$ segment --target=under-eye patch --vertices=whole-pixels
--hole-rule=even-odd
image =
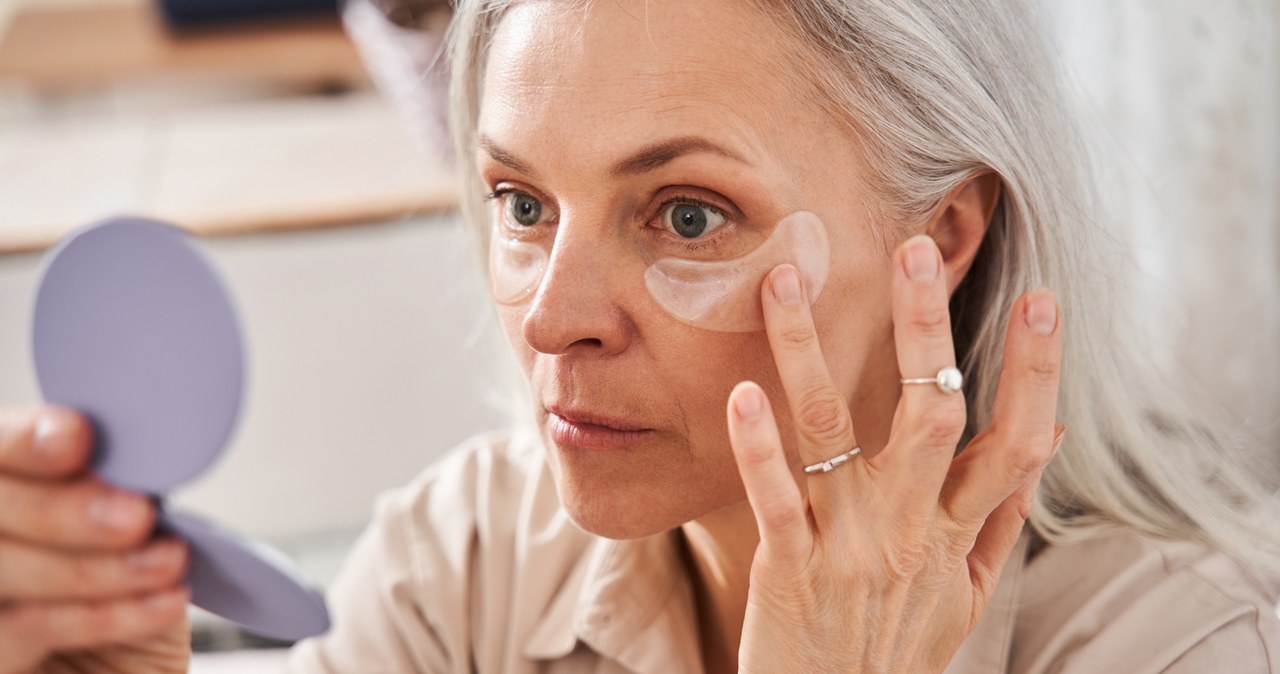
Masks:
[[[813,212],[797,211],[781,219],[767,240],[748,254],[731,260],[708,261],[669,257],[655,259],[644,271],[644,285],[657,304],[678,320],[703,329],[725,332],[750,332],[764,330],[764,324],[759,292],[765,276],[778,264],[789,263],[796,267],[805,283],[810,304],[817,300],[828,276],[830,264],[829,242],[825,226]],[[509,305],[520,304],[534,295],[541,284],[549,263],[549,254],[542,244],[495,235],[490,244],[489,266],[491,294],[498,303]]]
[[[514,240],[495,235],[491,241],[489,262],[490,288],[493,298],[500,304],[519,304],[533,295],[540,285],[548,264],[548,252],[539,244],[518,240]]]
[[[828,276],[830,264],[829,244],[825,226],[815,214],[807,211],[797,211],[783,218],[766,241],[747,255],[732,260],[704,261],[662,257],[645,270],[645,285],[656,302],[678,320],[703,329],[725,332],[750,332],[764,330],[764,322],[759,293],[763,280],[774,267],[786,262],[795,265],[805,283],[810,304],[816,301]]]

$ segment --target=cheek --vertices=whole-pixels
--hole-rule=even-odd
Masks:
[[[815,326],[826,363],[836,386],[849,400],[853,400],[875,369],[887,366],[897,367],[894,362],[891,302],[892,262],[874,243],[859,241],[862,245],[871,244],[862,254],[846,256],[833,266],[831,280],[827,290],[813,308]]]
[[[730,393],[739,382],[750,380],[759,383],[772,396],[782,394],[767,337],[762,333],[716,333],[676,325],[668,330],[660,344],[651,344],[647,349],[651,356],[656,377],[668,398],[667,403],[682,422],[690,453],[695,460],[731,464],[733,460],[728,442],[727,421],[727,406]]]
[[[528,303],[522,304],[496,304],[499,321],[504,334],[526,377],[531,373],[535,353],[529,346],[524,336],[524,329],[523,324],[529,308]]]

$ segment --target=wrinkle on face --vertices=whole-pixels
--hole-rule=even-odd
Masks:
[[[779,83],[793,82],[785,66],[757,56],[770,53],[766,43],[784,38],[763,33],[737,16],[717,13],[696,3],[653,3],[646,13],[650,26],[662,22],[707,26],[677,40],[683,45],[698,40],[697,48],[679,49],[654,45],[636,35],[637,19],[620,12],[578,13],[545,1],[515,4],[499,25],[488,60],[480,127],[537,130],[520,137],[542,136],[547,147],[567,148],[618,145],[618,127],[652,134],[636,141],[651,141],[669,135],[708,134],[759,163],[788,150],[775,144],[776,131],[792,122],[789,107],[812,108],[812,97],[785,84],[786,105],[778,105]],[[563,124],[566,110],[576,111],[574,116],[610,122],[588,126]],[[751,35],[749,49],[741,39],[726,39],[733,35]],[[582,166],[585,172],[602,170],[601,166]],[[772,175],[784,177],[776,167]]]
[[[800,209],[814,212],[830,229],[831,266],[827,284],[813,312],[837,384],[853,395],[862,363],[879,358],[878,330],[887,315],[888,262],[875,249],[865,170],[855,144],[819,105],[818,98],[794,72],[792,38],[773,21],[739,0],[647,1],[642,11],[630,3],[597,1],[584,6],[542,0],[514,4],[497,26],[487,62],[478,131],[529,164],[537,176],[520,175],[477,150],[480,172],[491,190],[498,181],[522,185],[559,214],[544,284],[559,284],[561,298],[577,297],[578,304],[533,301],[530,310],[499,307],[504,327],[529,381],[535,404],[553,394],[632,415],[661,430],[660,446],[628,455],[550,451],[563,501],[580,525],[606,535],[630,537],[662,531],[737,502],[744,496],[729,446],[725,418],[727,396],[737,382],[750,378],[766,388],[787,438],[787,409],[767,340],[762,333],[714,333],[678,322],[653,300],[644,287],[645,260],[634,254],[638,213],[647,211],[657,192],[680,186],[721,196],[742,212],[743,242],[759,245],[783,217]],[[741,154],[752,166],[707,153],[678,157],[648,174],[615,179],[607,174],[616,162],[652,142],[698,135]],[[534,349],[526,338],[526,319],[534,328],[552,326],[567,335],[561,348]],[[590,340],[608,331],[623,346],[609,351]]]

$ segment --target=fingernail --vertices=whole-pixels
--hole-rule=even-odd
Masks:
[[[55,456],[64,452],[70,444],[74,430],[68,413],[58,410],[43,410],[39,414],[36,424],[33,439],[34,448],[42,454],[49,456]]]
[[[1018,506],[1018,510],[1021,517],[1024,521],[1029,519],[1033,507],[1035,503],[1036,493],[1041,480],[1042,473],[1038,471],[1029,490],[1027,498]]]
[[[146,517],[147,505],[138,498],[123,492],[112,492],[98,496],[91,501],[89,515],[91,520],[101,525],[111,528],[123,529],[135,526]]]
[[[759,416],[763,407],[763,397],[761,391],[752,385],[744,388],[735,398],[734,406],[739,417],[744,420],[751,420]]]
[[[153,544],[144,549],[130,553],[127,558],[127,564],[135,570],[144,571],[168,568],[176,564],[181,551],[178,543],[171,541],[162,541]]]
[[[800,303],[802,293],[799,276],[795,268],[789,265],[782,265],[773,271],[771,279],[771,288],[776,299],[783,305],[795,305]]]
[[[905,271],[909,279],[918,283],[932,282],[937,278],[939,270],[938,256],[936,251],[936,247],[928,236],[921,234],[913,237],[905,243]]]
[[[1053,441],[1052,454],[1056,454],[1062,443],[1067,429],[1065,425],[1058,424]]]
[[[1045,336],[1051,335],[1057,327],[1057,307],[1056,302],[1052,294],[1046,291],[1040,291],[1030,296],[1026,309],[1026,321],[1032,332],[1038,335]]]

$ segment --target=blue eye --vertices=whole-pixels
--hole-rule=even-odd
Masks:
[[[536,225],[541,217],[542,205],[538,200],[528,195],[516,192],[511,192],[508,202],[511,215],[516,222],[523,226],[530,227]]]
[[[726,217],[717,209],[708,205],[687,201],[677,201],[667,205],[664,209],[662,215],[664,225],[683,238],[694,239],[716,230],[726,222]]]

